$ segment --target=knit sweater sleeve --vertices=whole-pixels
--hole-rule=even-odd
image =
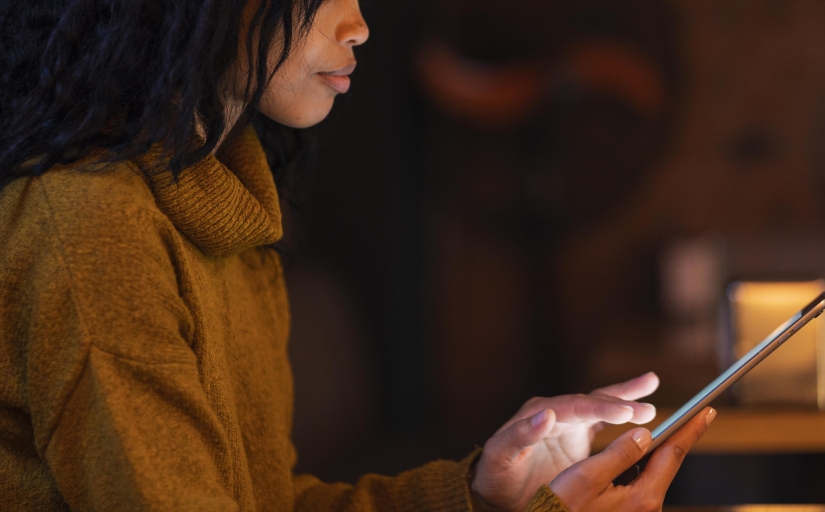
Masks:
[[[477,459],[482,450],[478,449],[460,462],[437,461],[391,478],[377,475],[365,475],[354,486],[343,484],[325,484],[309,474],[295,477],[294,487],[296,494],[296,511],[330,511],[353,512],[389,510],[403,512],[419,512],[434,511],[455,512],[472,510],[468,478],[470,467]],[[567,512],[566,505],[546,486],[541,486],[524,512]]]
[[[425,511],[463,512],[472,510],[469,487],[470,467],[481,451],[477,450],[460,462],[437,461],[393,477],[366,474],[354,486],[345,484],[327,484],[310,475],[300,475],[294,478],[295,505],[296,511],[373,511],[390,510],[402,512]]]
[[[525,510],[525,512],[567,512],[568,508],[560,498],[546,485],[540,487]]]

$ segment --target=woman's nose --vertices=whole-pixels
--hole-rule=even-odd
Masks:
[[[344,0],[348,5],[347,13],[338,28],[338,40],[343,44],[357,46],[365,43],[369,37],[369,29],[363,17],[359,7],[358,0]]]

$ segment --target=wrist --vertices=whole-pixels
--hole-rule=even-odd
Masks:
[[[493,509],[489,508],[481,497],[471,490],[471,496],[472,512],[494,512]]]
[[[495,508],[490,506],[475,489],[476,461],[471,465],[468,480],[469,484],[468,484],[471,501],[472,511],[475,512],[498,512]]]
[[[470,489],[471,500],[472,508],[473,512],[498,512],[498,510],[488,504],[471,486]]]

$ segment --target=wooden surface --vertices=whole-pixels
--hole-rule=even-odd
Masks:
[[[780,453],[825,452],[825,414],[816,411],[782,410],[769,411],[756,410],[721,409],[708,431],[693,449],[693,453]],[[594,453],[602,450],[615,438],[636,425],[608,425],[605,429],[598,433],[593,444]],[[673,410],[660,410],[656,419],[645,427],[652,429],[671,414]]]

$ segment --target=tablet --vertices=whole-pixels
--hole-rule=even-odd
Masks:
[[[825,292],[817,297],[774,331],[720,375],[651,432],[653,441],[647,451],[648,455],[638,464],[621,475],[614,483],[625,485],[638,476],[650,454],[674,433],[722,393],[813,319],[819,316],[825,309]]]

